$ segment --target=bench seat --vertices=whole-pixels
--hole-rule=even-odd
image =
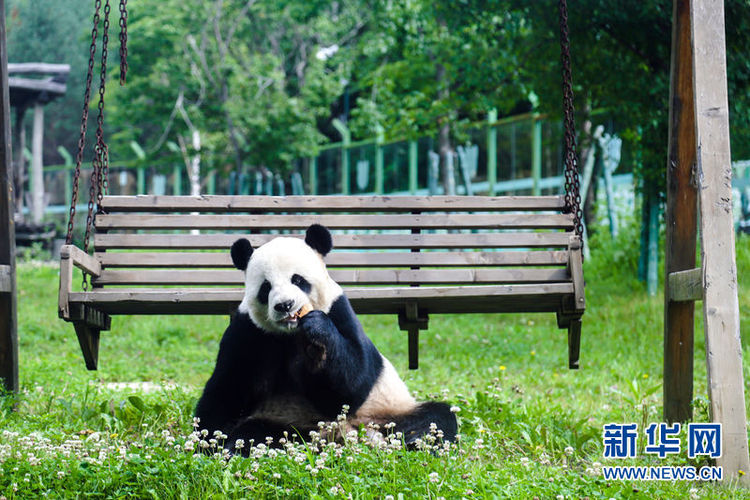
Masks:
[[[309,224],[320,223],[331,229],[335,248],[325,259],[333,278],[343,286],[357,314],[398,314],[401,328],[409,332],[410,367],[417,367],[418,330],[427,328],[429,315],[443,313],[478,313],[551,312],[557,315],[559,327],[568,329],[569,367],[578,366],[580,320],[585,307],[580,239],[574,232],[572,215],[565,212],[562,196],[529,197],[303,196],[104,196],[93,234],[94,254],[90,255],[70,244],[62,247],[59,316],[74,323],[88,368],[96,369],[99,333],[110,328],[111,314],[230,314],[243,298],[243,273],[233,268],[228,249],[238,237],[247,237],[255,247],[280,235],[302,237]],[[91,288],[84,292],[71,289],[74,266],[91,275]]]

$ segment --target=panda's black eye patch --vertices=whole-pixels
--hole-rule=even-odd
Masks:
[[[292,284],[296,286],[306,293],[309,293],[311,289],[311,284],[303,277],[297,274],[294,274],[291,280]]]
[[[269,295],[271,290],[271,284],[265,279],[259,290],[257,295],[257,299],[259,303],[264,304],[268,304]]]

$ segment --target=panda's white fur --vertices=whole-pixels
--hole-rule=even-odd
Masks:
[[[274,309],[274,304],[290,300],[294,302],[293,311],[297,311],[308,303],[315,309],[328,313],[335,300],[342,295],[343,290],[329,275],[322,256],[299,238],[279,237],[266,243],[253,252],[246,271],[245,294],[238,310],[249,314],[253,322],[265,330],[272,332],[285,333],[296,327],[296,323],[282,322],[284,316]],[[383,369],[365,401],[352,418],[355,424],[384,423],[386,419],[413,411],[417,403],[389,360],[381,354]],[[307,404],[297,398],[291,399],[285,397],[267,401],[253,416],[272,417],[277,420],[296,425],[318,422],[321,417]],[[302,275],[312,286],[310,294],[306,294],[290,282],[294,274]],[[266,280],[272,285],[267,304],[262,304],[256,299],[261,285]]]
[[[249,314],[254,323],[266,331],[282,333],[288,332],[297,326],[296,322],[282,322],[285,316],[274,309],[274,305],[280,302],[291,300],[294,304],[292,311],[295,312],[308,303],[315,309],[328,313],[332,304],[343,292],[341,288],[329,275],[321,255],[299,238],[279,237],[266,243],[253,252],[247,267],[245,281],[245,295],[238,310]],[[291,283],[291,278],[295,273],[303,276],[312,286],[310,294],[306,294],[299,288]],[[261,304],[257,299],[258,291],[265,280],[271,284],[271,292],[267,304]]]

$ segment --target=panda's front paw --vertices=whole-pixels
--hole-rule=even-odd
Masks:
[[[326,335],[331,331],[332,323],[329,317],[323,312],[319,310],[313,310],[301,318],[299,326],[302,332],[307,335],[309,339],[317,339],[328,336]]]

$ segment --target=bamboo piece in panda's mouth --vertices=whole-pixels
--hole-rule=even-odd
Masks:
[[[306,315],[313,310],[310,304],[306,304],[296,312],[294,316],[299,319]]]

